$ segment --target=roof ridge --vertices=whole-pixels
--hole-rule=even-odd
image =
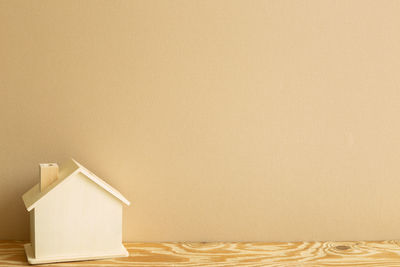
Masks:
[[[26,208],[29,212],[38,205],[42,199],[44,199],[47,194],[67,180],[75,174],[79,172],[85,175],[89,179],[98,185],[103,189],[127,205],[130,205],[130,203],[121,193],[106,182],[97,176],[75,160],[71,158],[64,167],[60,169],[60,178],[49,186],[46,190],[40,191],[39,187],[39,183],[34,186],[29,190],[22,196]]]

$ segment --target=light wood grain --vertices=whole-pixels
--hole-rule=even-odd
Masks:
[[[39,266],[158,266],[265,266],[354,266],[400,266],[400,241],[360,242],[304,242],[282,243],[157,243],[124,243],[130,254],[127,258],[80,262],[73,262],[43,265]],[[0,266],[28,266],[23,247],[26,242],[1,241],[0,246]]]

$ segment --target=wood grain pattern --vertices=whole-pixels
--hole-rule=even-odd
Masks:
[[[39,266],[132,266],[208,266],[272,266],[276,267],[303,266],[400,266],[400,241],[390,240],[392,241],[363,242],[304,242],[282,243],[249,243],[245,242],[237,243],[124,243],[130,254],[130,257],[114,259],[80,262],[73,262],[43,265]],[[28,266],[23,247],[24,242],[18,241],[0,241],[0,266]]]

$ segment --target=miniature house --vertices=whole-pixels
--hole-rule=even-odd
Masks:
[[[121,257],[129,255],[122,243],[122,212],[123,204],[130,205],[129,201],[116,190],[77,162],[72,159],[58,169],[58,165],[54,163],[46,164],[40,164],[40,182],[23,195],[23,201],[30,215],[30,235],[31,243],[24,246],[29,263],[34,264],[69,261]]]

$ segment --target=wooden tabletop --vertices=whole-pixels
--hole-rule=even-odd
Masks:
[[[49,264],[40,266],[137,266],[249,266],[277,266],[364,266],[400,266],[400,241],[360,242],[305,242],[283,243],[194,243],[124,243],[130,254],[129,257],[105,260]],[[26,259],[22,241],[0,241],[0,266],[29,266]]]

